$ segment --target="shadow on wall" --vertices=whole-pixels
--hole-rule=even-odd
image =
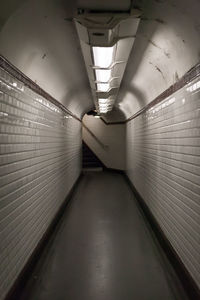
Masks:
[[[80,118],[82,119],[86,112],[96,109],[95,108],[94,103],[92,99],[93,99],[90,87],[89,86],[89,80],[88,83],[88,87],[84,89],[82,88],[74,89],[70,89],[64,96],[61,100],[61,103],[65,103],[65,99],[67,99],[67,108],[71,111],[80,111],[80,108],[83,109],[81,105],[84,100],[84,98],[88,97],[88,94],[90,94],[91,102],[89,102],[87,107],[84,107],[84,110],[81,110],[81,113]],[[75,105],[78,106],[80,107],[75,107]],[[79,99],[79,101],[76,100]]]
[[[124,170],[125,168],[125,130],[126,125],[122,124],[106,125],[102,119],[89,115],[84,115],[83,121],[87,127],[88,127],[89,131],[83,127],[83,139],[90,148],[103,163],[106,167],[115,169]]]
[[[38,1],[32,0],[26,0],[21,8],[12,13],[12,17],[4,25],[1,31],[0,38],[0,52],[14,65],[35,82],[79,117],[92,108],[93,104],[87,73],[80,47],[80,42],[73,22],[73,18],[76,7],[76,1],[70,0],[66,1],[62,0],[57,1],[51,0],[42,0]],[[0,19],[2,12],[0,8]],[[2,0],[3,3],[8,0]]]
[[[118,99],[119,104],[124,99],[127,92],[128,92],[135,96],[141,108],[146,104],[143,92],[136,87],[132,84],[133,80],[142,61],[144,57],[144,54],[148,46],[151,41],[151,39],[155,32],[159,24],[158,20],[148,20],[147,15],[145,14],[149,14],[152,9],[152,3],[149,1],[145,1],[142,5],[138,5],[143,12],[139,26],[136,36],[136,39],[131,52],[127,66],[125,75],[123,79],[121,88]],[[149,26],[149,22],[151,22],[151,26]],[[144,34],[145,31],[148,34]]]
[[[102,149],[103,150],[105,151],[109,149],[109,146],[103,143],[90,129],[86,126],[84,122],[82,122],[82,125],[83,127],[90,135],[98,144]]]
[[[112,111],[107,113],[108,114],[102,115],[102,119],[106,122],[122,122],[126,120],[126,116],[125,116],[124,112],[121,111],[118,107],[114,107]]]

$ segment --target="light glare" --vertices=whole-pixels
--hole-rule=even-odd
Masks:
[[[114,46],[112,47],[92,47],[93,51],[94,61],[95,66],[103,68],[108,68],[111,64],[113,61],[113,56]]]
[[[96,76],[96,80],[102,82],[108,82],[110,80],[111,76],[111,70],[107,69],[109,70],[101,70],[97,69],[95,70]]]
[[[110,87],[109,83],[98,83],[97,86],[97,90],[103,92],[107,92],[110,88]]]
[[[104,109],[105,108],[109,108],[111,106],[107,104],[102,104],[100,105],[99,106],[99,107]]]
[[[104,104],[108,102],[108,99],[107,99],[102,98],[98,99],[99,104]]]

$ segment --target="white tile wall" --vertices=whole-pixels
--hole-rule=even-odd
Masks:
[[[34,92],[12,77],[2,69],[0,69],[0,300],[4,299],[6,295],[44,233],[78,177],[81,169],[81,123],[65,113],[57,107]]]
[[[165,234],[199,287],[200,287],[200,77],[168,98],[163,101],[131,121],[127,125],[127,174],[159,223]]]

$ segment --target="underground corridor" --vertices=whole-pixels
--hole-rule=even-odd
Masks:
[[[1,0],[0,5],[0,300],[200,300],[200,18],[200,0],[50,0]]]

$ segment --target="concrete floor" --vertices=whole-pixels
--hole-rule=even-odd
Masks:
[[[123,176],[117,173],[105,172],[87,172],[82,178],[64,215],[41,257],[32,275],[19,300],[156,300],[187,299],[173,270],[159,246],[148,224],[138,206],[130,189]]]

